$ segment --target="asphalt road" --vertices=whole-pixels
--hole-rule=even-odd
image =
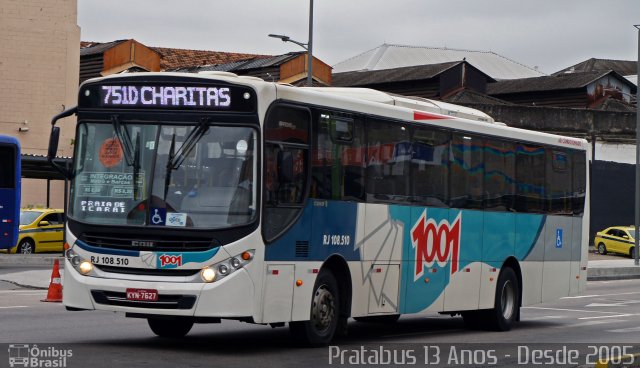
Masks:
[[[106,312],[67,312],[60,303],[42,303],[47,291],[22,289],[0,284],[0,367],[7,362],[10,345],[26,344],[44,351],[63,351],[69,349],[73,352],[63,363],[68,367],[164,367],[210,367],[229,366],[252,367],[304,367],[345,366],[360,363],[370,366],[426,365],[425,358],[430,358],[431,366],[482,366],[488,365],[509,367],[522,363],[532,363],[534,350],[544,348],[558,354],[553,363],[557,363],[560,356],[569,356],[568,350],[579,350],[581,364],[588,354],[607,354],[621,351],[640,353],[640,291],[637,280],[589,282],[586,294],[522,309],[522,320],[512,331],[503,333],[467,330],[460,317],[438,316],[420,317],[404,316],[394,325],[379,325],[350,322],[348,336],[337,339],[332,347],[312,349],[298,347],[289,337],[287,328],[273,328],[228,321],[217,324],[196,325],[190,334],[182,340],[164,340],[154,336],[144,320],[126,318],[122,315]],[[394,364],[383,364],[385,359],[405,359]],[[383,360],[370,361],[376,357]]]

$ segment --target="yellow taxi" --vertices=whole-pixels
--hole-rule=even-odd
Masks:
[[[608,252],[628,255],[632,258],[635,258],[634,235],[635,231],[635,227],[631,226],[627,227],[621,226],[614,226],[597,233],[593,243],[595,245],[599,254],[607,254]]]
[[[9,250],[10,253],[22,253],[26,254],[38,252],[62,252],[63,246],[63,237],[65,216],[63,210],[59,209],[23,209],[20,213],[20,218],[19,233],[17,245]]]

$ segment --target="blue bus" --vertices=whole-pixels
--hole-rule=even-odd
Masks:
[[[21,174],[20,145],[18,140],[14,137],[0,135],[0,157],[2,162],[0,165],[0,249],[7,249],[15,246],[18,237],[19,215],[21,192]]]

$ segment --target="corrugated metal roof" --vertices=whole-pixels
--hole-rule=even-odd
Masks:
[[[360,86],[398,81],[405,81],[430,79],[453,67],[462,61],[457,62],[453,62],[437,64],[406,67],[383,70],[367,70],[339,73],[333,73],[333,86]]]
[[[422,47],[388,44],[384,44],[376,48],[336,64],[333,67],[333,73],[339,73],[363,70],[381,70],[412,66],[444,63],[465,60],[486,74],[495,79],[512,79],[545,76],[542,72],[490,51],[475,51],[444,48]]]
[[[592,58],[561,70],[551,75],[558,75],[566,73],[579,72],[604,71],[614,70],[621,75],[625,76],[630,75],[635,75],[637,72],[637,61],[601,59]]]
[[[593,72],[583,72],[533,78],[529,78],[514,80],[505,80],[494,83],[487,84],[487,94],[492,95],[497,95],[513,93],[540,91],[563,90],[570,89],[583,88],[587,86],[591,83],[607,75],[611,74],[624,83],[628,83],[631,88],[631,83],[614,71],[595,71]]]

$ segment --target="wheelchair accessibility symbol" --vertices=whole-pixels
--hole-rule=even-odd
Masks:
[[[563,244],[563,229],[560,229],[560,228],[556,230],[556,248],[562,248]]]
[[[159,225],[157,226],[165,225],[166,219],[166,209],[162,208],[151,208],[150,219],[150,223],[153,225]]]

